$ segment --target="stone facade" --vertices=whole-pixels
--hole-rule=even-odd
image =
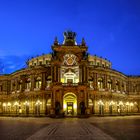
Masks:
[[[75,116],[87,114],[90,115],[94,114],[101,115],[121,115],[136,114],[140,113],[140,76],[128,76],[124,74],[112,69],[111,64],[108,60],[95,56],[88,55],[87,52],[88,48],[83,38],[80,45],[77,45],[75,38],[76,37],[76,33],[70,31],[64,32],[64,43],[60,45],[56,37],[54,43],[52,46],[52,54],[48,54],[40,56],[33,58],[28,61],[28,67],[15,72],[9,75],[0,75],[0,115],[23,116],[43,116],[56,115]]]

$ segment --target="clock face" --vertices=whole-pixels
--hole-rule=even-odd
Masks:
[[[72,54],[66,54],[64,57],[64,65],[76,65],[77,64],[76,60],[76,56]]]
[[[72,65],[74,60],[73,61],[72,57],[69,57],[67,60],[68,65]]]

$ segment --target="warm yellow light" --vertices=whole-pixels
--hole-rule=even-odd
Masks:
[[[105,104],[101,101],[103,100],[99,100],[98,104],[100,105],[104,105]]]
[[[65,102],[63,106],[65,110],[67,107],[66,103]]]
[[[29,103],[30,102],[26,101],[25,100],[24,105],[29,105]]]
[[[93,102],[90,98],[88,101],[89,106],[93,106]]]
[[[128,102],[126,102],[127,107],[129,105],[131,104]]]
[[[47,106],[51,106],[51,99],[48,99],[47,104]]]
[[[134,105],[131,101],[130,106],[134,106]]]
[[[120,100],[119,105],[123,105],[123,102],[121,101]]]
[[[19,113],[22,113],[22,109],[19,109]]]
[[[77,105],[78,104],[74,103],[74,109],[77,109]]]
[[[137,105],[137,102],[134,102],[135,105]]]
[[[35,105],[41,105],[43,103],[39,100],[38,99]]]
[[[16,101],[14,104],[14,106],[18,106],[20,104]]]
[[[64,83],[64,78],[61,78],[61,82]]]
[[[112,102],[111,100],[110,105],[114,105],[115,104],[113,100]]]
[[[9,101],[7,105],[10,106],[11,106],[11,103]]]
[[[6,103],[3,103],[3,107],[7,106],[6,105]]]

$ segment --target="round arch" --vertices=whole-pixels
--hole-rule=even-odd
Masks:
[[[70,92],[66,93],[63,97],[63,111],[66,113],[64,114],[68,116],[77,115],[77,97],[74,93]]]

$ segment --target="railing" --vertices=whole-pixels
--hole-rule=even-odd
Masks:
[[[25,89],[25,92],[29,92],[31,90],[29,89]]]
[[[62,83],[63,86],[78,86],[78,83]]]
[[[34,88],[34,91],[39,91],[41,89],[39,88]]]

